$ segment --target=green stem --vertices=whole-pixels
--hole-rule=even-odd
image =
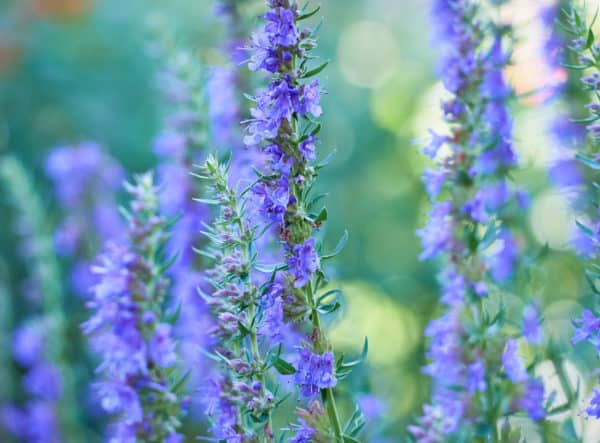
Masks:
[[[333,388],[326,388],[324,392],[326,400],[326,405],[330,423],[333,429],[337,442],[343,442],[343,432],[341,422],[337,408]],[[314,295],[311,284],[307,284],[306,295],[312,307],[312,315],[313,325],[316,331],[317,338],[315,344],[318,352],[322,353],[326,350],[323,349],[322,342],[323,333],[318,312],[316,309],[316,304],[314,300]]]
[[[343,440],[343,434],[341,422],[339,416],[337,409],[337,406],[335,401],[333,388],[328,388],[324,390],[327,402],[327,408],[330,421],[333,427],[334,433],[337,441],[341,443]]]
[[[260,352],[257,339],[256,326],[253,326],[250,331],[250,335],[251,349],[253,357],[256,362],[261,362]],[[267,420],[268,433],[272,433],[273,428],[271,411],[269,409]],[[265,390],[266,388],[264,373],[261,371],[259,374],[259,380]],[[254,304],[251,304],[249,308],[249,314],[252,319],[255,315],[255,309]],[[263,436],[263,441],[268,442],[272,440],[271,434]]]
[[[256,322],[253,321],[256,314],[254,302],[249,305],[249,315],[252,320],[253,325],[250,329],[250,336],[251,352],[255,362],[262,362],[257,337]],[[272,441],[272,436],[273,428],[271,411],[268,410],[267,425],[269,435],[263,435],[263,441],[266,442]],[[244,261],[248,260],[250,252],[249,251],[249,246],[246,240],[241,241],[241,248],[242,256]],[[237,224],[241,237],[243,238],[245,232],[241,217],[237,216]],[[259,380],[265,390],[266,388],[266,380],[262,369],[259,374]],[[239,214],[239,209],[237,203],[237,198],[233,198],[232,203],[232,209],[235,214]]]

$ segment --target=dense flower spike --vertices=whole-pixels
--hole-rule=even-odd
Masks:
[[[203,70],[190,54],[176,48],[165,33],[158,29],[155,47],[161,66],[159,83],[165,104],[166,112],[162,130],[154,142],[154,150],[159,159],[158,179],[162,189],[160,197],[161,213],[170,218],[177,218],[177,222],[173,225],[167,247],[169,254],[177,257],[167,272],[171,279],[174,303],[180,307],[180,314],[174,333],[180,342],[181,353],[185,367],[193,368],[187,386],[191,391],[198,389],[206,373],[208,363],[198,351],[198,346],[206,346],[208,342],[207,330],[210,326],[210,317],[208,309],[203,300],[197,296],[196,288],[203,280],[204,262],[193,250],[201,245],[203,224],[208,220],[208,210],[193,200],[202,192],[199,184],[191,175],[192,165],[203,160],[208,139],[206,99],[202,85],[203,79]]]
[[[436,160],[436,169],[427,169],[423,177],[426,189],[433,203],[428,222],[418,233],[424,248],[420,258],[429,259],[441,256],[445,258],[444,270],[439,277],[442,288],[441,302],[448,307],[448,311],[429,325],[425,334],[431,339],[427,356],[431,362],[424,370],[433,380],[434,388],[431,406],[425,406],[425,414],[418,425],[409,429],[418,442],[445,441],[448,435],[470,435],[473,439],[478,426],[487,426],[491,437],[496,436],[496,420],[520,407],[519,401],[504,406],[494,393],[499,388],[510,396],[514,390],[518,400],[530,377],[528,373],[515,371],[523,365],[515,350],[516,342],[508,341],[504,359],[499,360],[504,344],[501,315],[491,318],[485,312],[484,300],[493,285],[507,282],[515,273],[519,252],[518,245],[509,223],[511,216],[523,206],[526,198],[507,183],[507,173],[516,166],[516,156],[512,146],[512,127],[507,101],[512,93],[504,78],[503,70],[510,60],[509,42],[510,28],[495,24],[484,17],[478,1],[434,0],[432,7],[436,42],[440,47],[440,71],[443,85],[451,96],[441,104],[450,132],[447,136],[434,135],[431,144],[424,149],[425,154]],[[442,155],[439,149],[445,145],[450,153]],[[505,375],[497,370],[505,364]],[[540,418],[537,410],[530,417]],[[520,389],[512,389],[510,381]]]
[[[166,226],[168,221],[158,213],[159,198],[151,173],[137,177],[135,185],[127,184],[126,189],[132,198],[127,215],[128,228],[126,239],[120,243],[110,243],[99,257],[93,271],[98,277],[98,282],[93,288],[93,296],[88,305],[93,311],[91,318],[82,326],[85,333],[91,335],[92,343],[103,359],[98,371],[100,378],[95,386],[103,408],[116,418],[110,437],[112,442],[133,442],[137,441],[162,442],[178,438],[176,431],[182,411],[181,400],[173,389],[172,369],[177,359],[171,326],[165,319],[164,306],[168,282],[164,276],[166,265],[159,257],[161,247],[167,239]]]
[[[65,216],[55,231],[55,247],[58,254],[75,259],[72,268],[71,283],[75,292],[80,295],[87,295],[87,290],[93,283],[89,270],[89,262],[107,240],[118,240],[122,235],[123,226],[118,213],[115,196],[124,178],[124,171],[96,142],[86,141],[73,146],[60,146],[51,150],[46,161],[46,173],[53,183],[57,200]],[[89,238],[91,233],[95,233],[94,238]]]
[[[600,47],[587,21],[585,12],[572,8],[564,12],[561,28],[565,30],[571,40],[567,47],[574,61],[566,66],[582,73],[579,87],[590,101],[586,106],[588,115],[577,121],[586,125],[587,140],[580,139],[576,147],[576,157],[583,172],[582,187],[582,215],[579,222],[579,232],[577,244],[584,247],[578,250],[587,260],[587,275],[590,282],[590,289],[598,296],[597,282],[599,277],[597,260],[600,235],[600,208],[597,202],[598,185],[597,180],[597,172],[600,168],[598,152],[599,141],[597,136],[600,118],[600,103],[597,92],[599,88],[598,80],[600,73],[598,66],[600,59]],[[574,322],[576,327],[572,340],[574,344],[583,341],[588,341],[598,350],[598,333],[600,325],[595,313],[586,309],[580,318]],[[600,392],[594,389],[586,411],[588,416],[600,419]]]
[[[2,418],[3,423],[13,435],[26,441],[58,443],[66,438],[77,440],[85,439],[79,422],[78,403],[74,384],[75,379],[71,366],[66,363],[69,359],[67,348],[67,326],[63,303],[64,293],[61,283],[59,267],[52,245],[51,234],[42,202],[32,186],[32,182],[16,159],[8,156],[0,158],[0,179],[6,186],[6,193],[11,199],[18,213],[17,231],[21,238],[21,252],[30,265],[30,283],[26,289],[35,295],[28,294],[31,307],[37,308],[40,312],[18,327],[13,335],[12,348],[14,359],[24,372],[22,384],[28,402],[21,407],[14,405],[3,405]]]
[[[201,176],[209,182],[212,201],[220,206],[220,213],[206,234],[211,241],[210,248],[203,254],[214,259],[214,265],[207,273],[211,289],[204,297],[215,317],[215,326],[209,331],[214,340],[214,352],[219,364],[219,374],[211,380],[204,399],[207,406],[206,413],[211,421],[211,431],[216,438],[242,442],[272,441],[274,437],[270,413],[275,406],[275,396],[266,386],[267,361],[259,346],[259,331],[268,320],[264,313],[262,299],[269,287],[260,283],[262,279],[257,269],[255,246],[257,233],[248,216],[245,198],[229,185],[229,166],[222,165],[213,157],[209,157],[202,167]]]
[[[251,71],[264,71],[271,75],[267,88],[258,92],[254,98],[254,106],[251,110],[252,118],[246,122],[245,144],[250,148],[259,147],[268,156],[268,160],[252,190],[259,203],[259,211],[275,228],[284,247],[286,267],[278,272],[272,287],[277,305],[281,304],[284,322],[294,322],[302,328],[310,319],[311,325],[307,337],[311,342],[300,349],[300,355],[296,357],[295,380],[303,396],[313,399],[320,390],[328,412],[328,423],[313,427],[314,432],[341,441],[343,433],[333,394],[337,379],[331,348],[320,322],[320,314],[334,311],[335,303],[328,304],[329,311],[320,305],[328,297],[319,297],[317,293],[325,283],[316,241],[312,234],[326,219],[326,210],[313,214],[310,192],[319,168],[312,164],[316,157],[317,134],[321,126],[315,121],[322,113],[320,102],[322,91],[319,80],[312,78],[324,68],[325,64],[312,69],[307,65],[310,59],[309,52],[316,46],[313,29],[300,29],[299,23],[319,10],[301,11],[295,2],[288,0],[268,0],[264,27],[252,37],[248,66]],[[304,419],[296,437],[298,441],[305,441],[310,433]]]

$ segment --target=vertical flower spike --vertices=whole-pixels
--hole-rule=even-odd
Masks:
[[[516,342],[507,342],[503,329],[503,313],[493,316],[487,314],[484,301],[490,289],[511,279],[517,267],[518,245],[510,226],[514,214],[521,209],[526,198],[508,184],[507,176],[518,163],[512,145],[512,126],[507,102],[513,92],[504,79],[503,70],[510,61],[511,27],[497,24],[485,17],[480,2],[468,0],[434,0],[432,12],[436,44],[440,49],[440,73],[442,82],[451,97],[441,104],[449,131],[448,135],[433,134],[431,144],[423,149],[425,154],[435,160],[436,166],[424,172],[425,186],[433,204],[428,222],[418,233],[424,246],[420,259],[444,258],[443,270],[438,277],[443,291],[440,300],[448,309],[441,317],[432,321],[425,332],[430,341],[427,356],[431,363],[423,370],[433,381],[432,404],[425,407],[418,426],[411,426],[409,430],[418,442],[448,441],[449,436],[466,436],[468,441],[498,441],[499,419],[523,409],[534,419],[540,419],[541,397],[532,398],[527,387],[533,380],[527,372],[517,379],[511,376],[514,368],[523,365],[517,353]],[[508,354],[505,359],[500,359],[506,346]],[[440,150],[443,145],[448,154]]]
[[[173,301],[181,307],[180,314],[174,333],[179,340],[184,365],[192,370],[187,386],[191,392],[198,389],[207,371],[207,362],[198,350],[198,346],[206,346],[208,338],[206,331],[210,326],[209,311],[203,300],[197,294],[196,288],[203,280],[203,272],[206,265],[193,249],[201,245],[203,224],[208,220],[208,210],[193,200],[200,194],[201,188],[191,175],[193,165],[203,161],[208,137],[206,121],[206,99],[203,87],[203,69],[190,54],[176,47],[167,34],[160,29],[156,29],[155,47],[161,66],[159,82],[166,108],[166,112],[162,130],[154,142],[154,150],[159,159],[158,178],[162,191],[160,197],[161,213],[170,218],[177,218],[177,222],[173,225],[167,247],[169,255],[178,256],[167,272],[172,281]],[[192,413],[197,412],[194,406]]]
[[[214,261],[214,266],[206,273],[212,289],[204,296],[213,313],[215,326],[209,331],[214,340],[214,356],[218,363],[219,375],[210,380],[210,388],[205,395],[206,413],[211,422],[211,431],[218,440],[246,442],[275,442],[271,417],[272,410],[275,406],[275,397],[267,387],[266,374],[271,364],[280,362],[278,355],[271,355],[272,359],[262,355],[258,339],[259,331],[267,320],[262,308],[261,299],[268,288],[262,283],[257,269],[255,243],[259,234],[247,216],[246,199],[229,185],[229,166],[222,165],[211,155],[203,165],[200,177],[208,181],[211,193],[209,202],[220,205],[220,213],[206,234],[211,241],[210,247],[203,253]]]
[[[600,100],[597,95],[600,88],[600,45],[592,32],[593,23],[588,25],[585,12],[572,7],[564,12],[560,27],[566,31],[570,40],[566,47],[573,61],[565,66],[581,73],[579,88],[588,96],[589,101],[585,106],[589,115],[575,121],[586,126],[588,139],[580,141],[576,148],[576,155],[585,177],[582,183],[583,197],[582,215],[578,223],[580,231],[578,245],[586,245],[580,250],[587,259],[586,263],[587,267],[586,273],[591,289],[596,296],[600,295],[597,284],[600,279],[598,256],[600,241],[600,208],[598,204],[598,171],[600,171],[600,122]],[[572,340],[574,344],[586,340],[595,347],[600,358],[598,343],[598,335],[600,331],[600,322],[597,311],[585,310],[580,318],[574,322],[576,327]],[[600,391],[595,389],[586,409],[587,416],[600,419]]]
[[[547,32],[547,37],[542,48],[550,78],[555,81],[549,85],[551,102],[558,103],[567,111],[553,119],[549,128],[553,141],[553,158],[549,168],[549,177],[552,183],[566,199],[574,211],[595,214],[595,208],[589,204],[589,194],[586,190],[586,181],[589,181],[584,166],[576,158],[579,147],[585,144],[586,134],[585,126],[576,122],[577,119],[585,119],[587,110],[585,106],[590,100],[590,91],[580,87],[580,77],[576,71],[565,69],[565,65],[575,66],[579,63],[577,54],[568,50],[569,36],[560,26],[562,11],[567,10],[572,2],[566,0],[556,0],[553,4],[542,9],[541,18]],[[580,229],[573,225],[572,246],[579,255],[586,256],[594,251]]]
[[[161,261],[160,252],[167,238],[166,228],[167,220],[158,213],[159,197],[151,173],[137,177],[135,184],[127,184],[126,189],[132,199],[126,215],[128,224],[127,237],[122,243],[110,243],[99,257],[93,272],[98,275],[98,282],[93,288],[93,296],[88,305],[94,314],[83,326],[84,333],[90,334],[93,346],[104,359],[97,370],[100,377],[96,385],[103,409],[116,417],[110,436],[112,442],[148,442],[181,441],[177,431],[182,410],[182,402],[177,393],[180,382],[173,380],[174,365],[177,360],[171,325],[165,318],[164,306],[168,285],[164,273],[169,264]]]
[[[55,248],[58,254],[73,259],[71,278],[71,285],[76,294],[83,296],[93,283],[89,271],[89,262],[109,239],[118,240],[122,234],[123,226],[118,213],[115,195],[124,178],[124,172],[118,163],[103,151],[97,143],[88,141],[72,146],[62,146],[52,149],[47,158],[45,167],[47,175],[54,185],[54,192],[58,203],[65,216],[57,228],[54,237]]]
[[[13,334],[12,347],[13,358],[25,373],[22,384],[28,401],[21,407],[15,405],[2,408],[2,417],[5,427],[16,437],[28,441],[41,441],[56,443],[66,440],[85,441],[85,437],[79,421],[78,406],[73,368],[66,362],[72,361],[65,345],[68,341],[67,322],[64,310],[64,296],[58,264],[52,245],[52,235],[42,202],[32,186],[32,182],[19,162],[11,156],[0,157],[0,179],[5,185],[5,190],[16,210],[18,224],[16,228],[21,238],[21,250],[29,265],[31,276],[26,295],[33,298],[33,306],[41,300],[41,309],[26,322],[19,326]]]
[[[310,67],[310,51],[316,48],[315,30],[301,28],[300,23],[318,12],[319,8],[309,11],[299,10],[295,2],[288,0],[268,0],[264,27],[252,36],[249,65],[250,71],[263,71],[270,75],[269,86],[256,94],[251,112],[252,118],[246,121],[246,135],[243,142],[249,147],[259,147],[269,158],[252,191],[258,200],[261,214],[276,230],[283,245],[286,263],[276,274],[269,296],[272,304],[281,306],[284,322],[294,322],[306,331],[306,340],[296,358],[294,378],[300,393],[312,410],[323,408],[322,401],[327,412],[327,421],[322,416],[308,420],[310,413],[299,411],[301,421],[294,441],[306,441],[311,434],[311,441],[343,441],[343,432],[334,397],[333,389],[341,375],[346,375],[348,369],[342,361],[335,365],[332,347],[321,324],[320,316],[335,311],[340,304],[326,294],[319,293],[326,281],[321,265],[322,260],[334,256],[320,256],[313,232],[327,220],[326,209],[314,213],[314,201],[310,194],[318,171],[323,165],[314,165],[320,125],[317,121],[322,112],[320,101],[322,90],[318,79],[313,79],[327,64]],[[351,437],[358,431],[350,426],[346,431]],[[345,235],[336,253],[345,243]]]

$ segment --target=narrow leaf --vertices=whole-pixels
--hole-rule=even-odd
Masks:
[[[344,233],[332,253],[325,255],[321,257],[321,260],[326,260],[331,259],[335,257],[341,253],[348,240],[349,236],[347,229],[346,231],[345,229]]]
[[[306,13],[302,14],[295,20],[300,21],[301,21],[309,18],[315,15],[320,10],[321,6],[320,5],[313,9],[313,10]]]
[[[317,67],[309,71],[308,71],[301,76],[301,78],[309,78],[319,74],[319,73],[325,69],[325,67],[329,64],[328,60]]]
[[[296,370],[291,364],[279,357],[274,357],[272,360],[273,367],[281,374],[284,375],[291,375],[296,373]]]

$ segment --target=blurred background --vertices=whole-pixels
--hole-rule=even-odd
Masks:
[[[438,106],[444,92],[435,75],[435,53],[431,45],[427,2],[420,0],[325,0],[319,14],[324,18],[317,55],[331,61],[322,78],[328,93],[323,102],[323,151],[337,150],[337,156],[321,176],[319,187],[328,194],[329,221],[324,242],[332,247],[346,228],[351,239],[332,270],[335,282],[345,290],[344,312],[330,327],[337,349],[359,353],[365,336],[370,338],[369,371],[358,369],[348,382],[371,416],[368,441],[403,441],[406,425],[414,420],[429,393],[429,381],[419,370],[425,364],[423,329],[437,313],[436,264],[419,262],[420,245],[414,233],[422,225],[429,204],[419,177],[427,163],[420,151],[429,127],[443,128]],[[148,23],[158,18],[178,45],[207,67],[221,63],[220,38],[226,32],[223,22],[214,17],[211,0],[172,0],[163,3],[140,0],[4,0],[0,6],[0,154],[14,153],[34,179],[49,221],[61,218],[43,168],[48,151],[53,147],[94,139],[132,174],[154,167],[153,140],[160,131],[165,106],[157,87],[157,75],[161,67],[148,51],[151,40]],[[532,195],[531,211],[524,216],[523,240],[534,250],[548,243],[551,252],[535,267],[531,281],[506,297],[528,296],[541,302],[547,339],[565,345],[573,330],[569,321],[591,302],[578,261],[567,251],[570,219],[563,197],[551,188],[545,175],[554,150],[546,129],[558,111],[533,93],[515,104],[515,137],[522,165],[515,177]],[[561,74],[548,69],[539,50],[546,35],[537,14],[543,2],[519,0],[504,12],[517,23],[516,63],[509,75],[518,93],[528,93]],[[28,263],[20,257],[14,227],[16,217],[3,189],[0,193],[0,260],[1,276],[14,305],[11,311],[15,323],[24,318],[28,301],[21,296]],[[576,351],[568,351],[570,373],[589,393],[590,371],[596,363],[593,351],[585,347]],[[262,1],[248,1],[243,8],[249,28],[258,25]],[[85,380],[85,367],[79,376]]]

